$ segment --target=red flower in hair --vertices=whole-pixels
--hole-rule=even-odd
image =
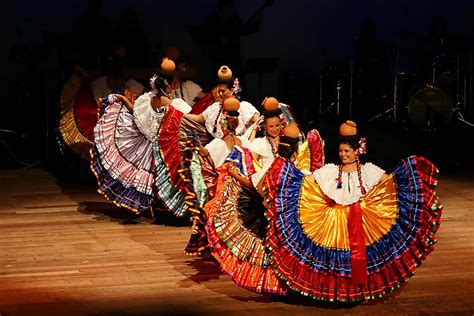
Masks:
[[[365,154],[367,153],[366,144],[366,139],[367,138],[363,137],[359,140],[359,149],[358,147],[357,151],[359,155],[361,154]]]

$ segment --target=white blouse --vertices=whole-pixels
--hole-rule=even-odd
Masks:
[[[174,98],[176,99],[172,99],[171,104],[174,108],[183,113],[186,114],[190,112],[192,108],[186,101],[180,98]]]
[[[207,130],[213,137],[218,138],[222,138],[224,135],[221,126],[221,122],[223,118],[223,114],[221,112],[221,105],[219,102],[215,102],[205,110],[202,114],[205,121],[205,126]],[[252,105],[249,102],[244,101],[240,102],[239,114],[239,124],[236,130],[236,135],[242,135],[247,129],[251,124],[251,119],[255,114],[259,114],[258,110]],[[215,133],[214,131],[215,123],[218,115],[217,126]]]
[[[227,146],[224,140],[219,138],[215,138],[209,143],[205,147],[209,152],[210,156],[214,163],[215,168],[219,167],[224,163],[226,158],[227,158],[231,151]],[[251,144],[249,140],[244,137],[238,137],[242,143],[241,147],[249,148]]]
[[[164,108],[158,109],[157,110],[153,109],[151,102],[152,102],[152,98],[156,95],[154,92],[148,92],[136,98],[133,109],[133,114],[135,122],[140,131],[149,141],[153,141],[156,136],[158,127],[159,127],[166,113]],[[192,109],[184,100],[180,99],[172,99],[171,105],[183,113],[187,113]]]
[[[332,164],[327,164],[313,172],[314,177],[324,194],[325,194],[337,203],[343,205],[350,205],[358,201],[363,196],[361,191],[360,184],[358,177],[357,170],[349,173],[343,171],[341,176],[342,180],[342,186],[339,190],[337,187],[337,181],[339,170],[338,165]],[[361,164],[361,171],[362,183],[366,192],[369,192],[374,186],[380,182],[381,178],[385,171],[372,163]]]
[[[272,148],[270,143],[266,137],[262,137],[260,138],[255,138],[250,147],[251,152],[257,155],[258,161],[260,168],[256,173],[251,176],[251,180],[255,188],[264,176],[270,167],[274,160],[274,155],[272,151]]]

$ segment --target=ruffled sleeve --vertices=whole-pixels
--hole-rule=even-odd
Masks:
[[[165,114],[164,112],[158,112],[154,110],[151,104],[152,99],[155,95],[152,91],[144,94],[137,98],[134,104],[133,114],[135,122],[140,131],[149,141],[153,141],[156,136],[156,132],[162,121]]]
[[[351,196],[348,191],[349,184],[346,177],[343,177],[347,174],[343,173],[342,188],[337,189],[337,179],[339,170],[338,166],[334,164],[327,164],[322,167],[318,169],[313,172],[314,178],[320,187],[323,193],[337,203],[343,205],[348,205],[358,200],[358,196],[354,197]]]
[[[257,188],[258,185],[263,178],[267,173],[270,167],[271,167],[274,160],[274,157],[267,157],[269,158],[263,160],[263,163],[260,169],[259,169],[252,175],[251,176],[251,181],[255,188]]]
[[[214,128],[217,116],[220,114],[220,110],[221,106],[219,102],[215,102],[205,110],[202,114],[205,121],[205,125],[207,130],[213,137],[217,138],[221,138],[223,137],[223,133],[221,129],[219,123],[221,122],[217,122],[218,125],[215,132],[214,133]]]
[[[385,171],[372,163],[365,163],[361,168],[363,173],[363,177],[365,181],[366,188],[365,188],[367,192],[371,190],[375,185],[379,183]]]
[[[182,99],[181,98],[177,98],[172,100],[171,105],[176,109],[181,112],[185,114],[189,113],[191,110],[191,106]]]
[[[222,139],[216,138],[215,139],[205,146],[205,147],[208,151],[211,158],[214,163],[214,165],[216,168],[222,165],[230,152],[226,144]]]
[[[271,146],[266,138],[256,138],[252,143],[251,147],[251,151],[259,156],[258,161],[260,168],[256,172],[256,173],[251,176],[251,180],[255,188],[258,184],[265,175],[272,164],[274,160],[274,156],[272,151]]]
[[[253,140],[249,149],[254,153],[260,156],[266,157],[273,156],[273,154],[271,150],[271,146],[268,142],[265,137],[259,137],[261,138],[256,138]]]
[[[259,114],[259,112],[253,105],[246,101],[242,101],[241,103],[240,101],[240,110],[239,108],[240,115],[245,126],[246,127],[248,127],[251,123],[250,121],[255,114]]]
[[[321,188],[332,186],[332,184],[336,184],[335,180],[336,180],[338,173],[338,168],[339,167],[334,164],[330,163],[331,164],[327,164],[313,172],[314,178]]]

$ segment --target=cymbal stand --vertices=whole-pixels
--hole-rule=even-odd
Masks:
[[[339,117],[340,112],[341,98],[342,85],[340,80],[337,81],[336,94],[336,100],[331,103],[320,115],[323,115],[328,112],[332,114],[331,109],[334,105],[336,108],[336,113],[335,117]]]
[[[439,56],[435,56],[435,57],[432,63],[432,77],[431,86],[435,87],[436,77],[436,69],[438,62]]]
[[[389,115],[390,115],[394,123],[397,123],[397,111],[399,103],[398,98],[398,92],[400,68],[399,66],[400,60],[400,40],[398,40],[397,43],[396,52],[395,69],[394,80],[393,101],[392,106],[382,112],[377,114],[368,120],[368,122],[371,122],[376,120],[384,116]]]

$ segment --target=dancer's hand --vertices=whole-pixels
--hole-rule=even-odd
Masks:
[[[262,125],[264,121],[264,116],[260,116],[256,122],[254,123],[256,127],[257,130],[260,130]]]
[[[123,102],[125,97],[123,95],[117,94],[111,94],[110,96],[109,94],[109,99],[113,101],[114,102]]]
[[[240,174],[239,169],[233,164],[228,167],[228,171],[229,175],[230,175],[235,178]]]

